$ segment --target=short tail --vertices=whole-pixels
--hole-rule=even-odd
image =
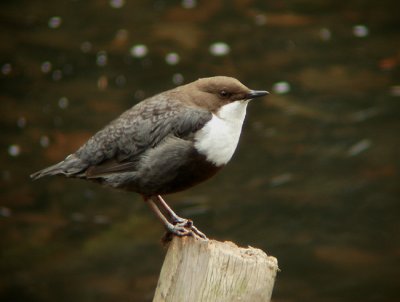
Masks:
[[[30,175],[30,179],[31,178],[35,180],[41,178],[45,176],[64,175],[69,177],[74,175],[82,171],[82,170],[86,169],[86,165],[77,157],[73,154],[68,156],[65,160],[46,168],[36,172]]]

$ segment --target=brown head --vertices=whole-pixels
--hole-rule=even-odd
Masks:
[[[237,101],[245,101],[254,98],[266,95],[269,92],[263,91],[251,90],[235,78],[223,76],[214,76],[216,77],[203,78],[188,84],[181,87],[182,92],[183,88],[188,95],[188,101],[202,108],[206,107],[209,111],[215,112],[224,105]]]

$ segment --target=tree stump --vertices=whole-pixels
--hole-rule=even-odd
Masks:
[[[153,302],[201,302],[215,302],[250,301],[254,302],[261,301],[270,301],[278,266],[276,258],[268,256],[261,250],[250,247],[246,248],[241,248],[231,242],[221,242],[213,240],[201,240],[190,237],[174,237],[168,249],[161,271]]]

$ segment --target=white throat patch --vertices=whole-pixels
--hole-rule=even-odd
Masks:
[[[212,119],[201,129],[195,134],[195,147],[197,151],[205,156],[207,160],[218,166],[225,165],[232,157],[238,143],[243,123],[245,117],[248,100],[244,101],[236,101],[222,106],[217,114],[213,114]]]

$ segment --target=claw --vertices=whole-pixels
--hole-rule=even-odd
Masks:
[[[178,216],[173,211],[159,195],[158,195],[151,198],[145,198],[145,199],[152,210],[157,216],[167,229],[168,234],[165,236],[163,241],[167,242],[171,238],[167,235],[186,236],[192,236],[204,240],[208,240],[205,234],[200,231],[194,226],[193,221],[189,219],[185,219]],[[169,214],[170,220],[167,219],[157,205],[158,202],[163,210]]]
[[[169,224],[166,226],[168,231],[169,232],[180,237],[187,236],[191,236],[191,230],[184,227],[186,226],[179,224],[172,225],[174,224]]]
[[[207,240],[208,240],[207,236],[196,228],[193,224],[191,227],[192,232],[202,239]]]
[[[193,221],[189,219],[184,219],[179,217],[180,222],[179,222],[175,224],[168,224],[167,228],[169,232],[178,236],[191,236],[205,240],[209,240],[208,239],[205,234],[200,231],[193,225]]]
[[[178,216],[173,216],[172,218],[171,216],[172,224],[179,224],[189,221],[186,219],[182,218]]]

